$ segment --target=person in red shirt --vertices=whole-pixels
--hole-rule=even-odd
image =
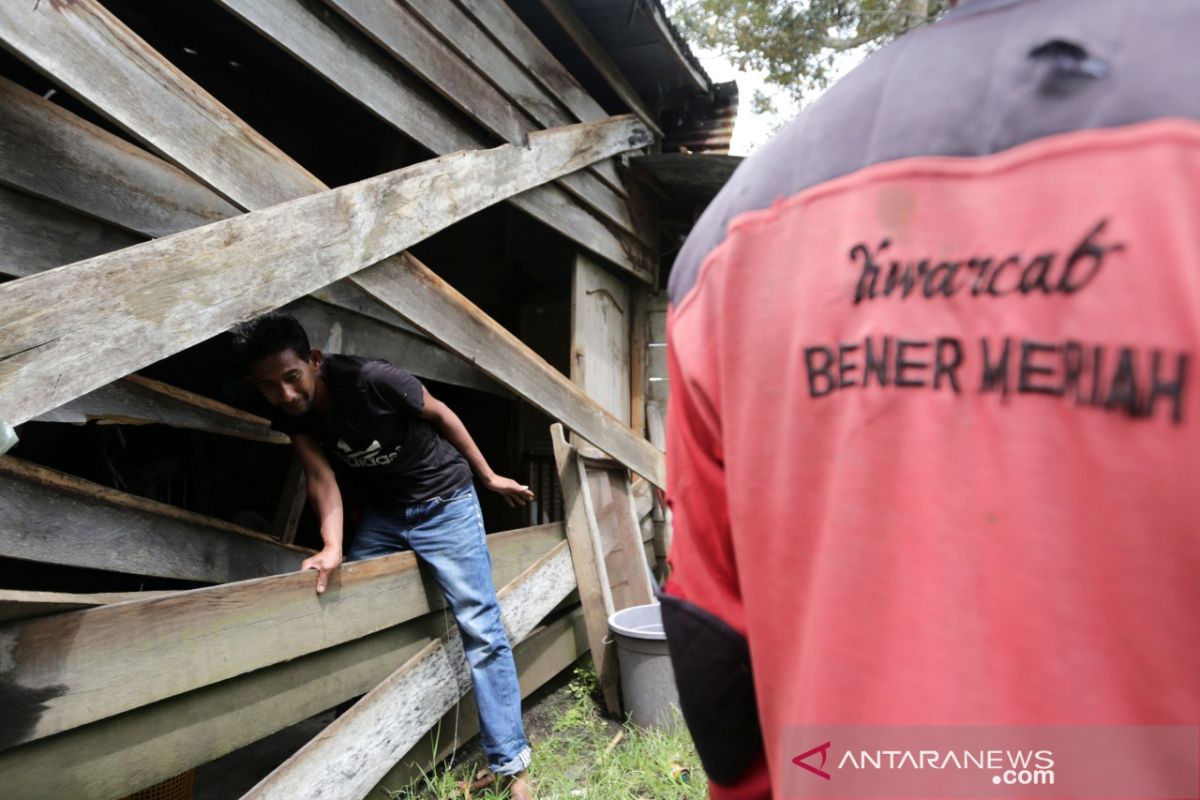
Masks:
[[[676,531],[662,606],[685,718],[710,777],[713,798],[783,797],[788,769],[784,730],[814,725],[1196,725],[1200,720],[1200,507],[1193,493],[1200,462],[1196,364],[1200,337],[1200,74],[1200,5],[1192,0],[969,0],[933,25],[905,34],[840,81],[743,165],[703,215],[672,268],[669,319],[668,493]]]

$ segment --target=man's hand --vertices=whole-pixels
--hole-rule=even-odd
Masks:
[[[493,475],[483,481],[484,487],[501,495],[510,507],[524,506],[534,498],[534,494],[528,486],[519,484],[513,479]]]
[[[301,571],[312,569],[318,570],[316,589],[318,594],[323,593],[326,589],[331,572],[343,562],[343,556],[340,549],[331,549],[327,547],[304,561],[301,565]]]

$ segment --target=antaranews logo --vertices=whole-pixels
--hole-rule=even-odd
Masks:
[[[1200,797],[1200,727],[1172,726],[917,727],[882,727],[840,726],[823,728],[785,728],[781,745],[788,764],[782,772],[784,798],[1020,798],[1125,797],[1158,798]]]
[[[831,775],[823,770],[827,760],[828,752],[831,746],[831,741],[826,741],[825,743],[809,750],[793,758],[792,762],[796,765],[826,780],[831,780]],[[820,764],[815,768],[805,760],[819,753],[820,755]]]

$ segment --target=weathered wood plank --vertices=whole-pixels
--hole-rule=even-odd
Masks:
[[[90,593],[73,593],[0,589],[0,623],[9,622],[85,608],[164,596],[174,592],[166,591]],[[3,691],[3,678],[0,678],[0,691]]]
[[[0,182],[150,237],[159,237],[238,214],[240,210],[181,170],[82,119],[68,111],[7,80],[0,77],[0,104],[6,111],[0,118]]]
[[[599,560],[602,556],[593,542],[577,464],[577,454],[567,442],[561,424],[555,423],[550,429],[559,481],[563,494],[566,536],[570,547],[590,648],[606,707],[610,713],[618,714],[621,709],[615,648],[608,636],[607,609],[610,603],[605,594],[606,586],[602,584]]]
[[[630,428],[640,435],[646,435],[645,413],[647,374],[647,366],[650,328],[649,317],[649,303],[650,289],[642,286],[635,286],[630,289],[632,311],[631,315],[630,360],[629,378],[630,382]]]
[[[400,0],[421,16],[450,46],[471,63],[518,105],[545,127],[559,126],[574,121],[594,121],[608,115],[540,43],[506,4],[494,12],[508,28],[504,31],[494,30],[470,15],[458,3],[433,0]],[[612,162],[600,162],[592,167],[607,184],[623,197],[626,192],[625,181]],[[563,87],[558,95],[529,71],[541,65],[543,61],[557,65]],[[535,65],[527,65],[513,52],[518,49],[502,45],[504,37],[521,36],[523,32],[535,53]],[[650,120],[643,120],[657,137],[662,138],[662,131]]]
[[[0,749],[60,732],[287,660],[340,644],[429,613],[445,605],[434,583],[423,578],[413,553],[406,553],[346,564],[333,573],[325,595],[316,595],[312,573],[279,575],[13,624],[0,630],[11,643],[9,657],[0,667],[0,714],[8,723],[0,730]],[[565,537],[560,523],[488,536],[496,585],[508,583]]]
[[[143,238],[115,228],[46,201],[0,186],[0,277],[22,277],[139,243]]]
[[[367,794],[390,769],[470,688],[471,682],[457,629],[425,647],[243,797],[248,798],[312,798],[357,800]],[[520,642],[575,586],[568,546],[564,541],[498,592],[504,626],[511,642]]]
[[[271,530],[281,543],[290,544],[294,542],[301,517],[307,501],[307,481],[299,455],[293,451],[271,525]]]
[[[0,78],[0,102],[14,110],[0,120],[0,181],[135,232],[155,238],[242,213],[190,175],[19,86]],[[34,214],[6,215],[8,193],[0,190],[0,218],[9,217],[0,227],[0,271],[22,276],[128,246],[143,240],[33,199],[22,204]],[[344,323],[374,343],[403,353],[406,366],[422,376],[491,391],[503,391],[464,362],[435,345],[383,329],[373,330],[356,316]],[[349,284],[339,281],[312,294],[325,302],[371,316],[416,335],[403,319]],[[43,237],[47,225],[52,223],[61,235]],[[428,362],[429,375],[410,365],[422,367]]]
[[[109,488],[6,456],[0,458],[0,556],[30,561],[100,569],[135,574],[210,582],[229,582],[294,571],[311,550],[281,545],[262,533]]]
[[[82,396],[37,417],[41,421],[81,424],[91,421],[127,424],[162,424],[271,443],[285,444],[290,441],[287,435],[271,430],[269,420],[248,413],[203,396],[140,375],[131,375]]]
[[[442,613],[438,612],[345,644],[286,662],[0,753],[0,781],[6,800],[44,800],[49,797],[77,800],[112,800],[223,755],[370,690],[402,663],[446,628]],[[513,649],[519,671],[544,652],[559,653],[564,668],[574,659],[560,650],[561,639],[575,640],[575,633],[568,620],[559,620]]]
[[[387,359],[420,377],[475,389],[510,398],[510,393],[467,361],[417,332],[410,324],[392,310],[380,305],[392,319],[404,322],[404,330],[382,321],[377,322],[342,306],[332,306],[308,297],[286,306],[284,310],[295,315],[308,332],[312,346],[327,352]],[[376,302],[356,287],[356,292],[371,302]]]
[[[450,349],[471,360],[480,369],[553,418],[560,421],[656,485],[664,486],[665,469],[662,452],[634,433],[507,330],[469,303],[460,293],[406,252],[403,256],[359,273],[354,282]]]
[[[276,0],[270,4],[249,0],[218,0],[222,5],[377,116],[437,154],[488,146],[483,138],[457,121],[429,99],[423,85],[402,71],[361,36],[350,24],[326,9],[316,0]],[[614,233],[609,227],[577,204],[558,186],[545,185],[510,198],[512,204],[578,244],[646,282],[653,282],[647,252],[633,241]]]
[[[244,208],[260,208],[319,190],[321,182],[204,91],[188,91],[195,84],[94,0],[74,0],[70,3],[0,3],[0,42],[108,116],[155,151],[170,154],[181,149],[206,151],[208,157],[180,165]],[[224,177],[229,174],[255,174],[259,180],[234,188]],[[174,116],[167,110],[186,108],[186,114]],[[156,124],[146,124],[148,118],[156,118]]]
[[[592,64],[626,106],[661,136],[661,132],[654,123],[653,115],[621,70],[578,17],[565,0],[541,0],[542,5],[563,29],[584,55]]]
[[[458,4],[474,17],[483,29],[487,31],[555,97],[561,102],[581,121],[590,121],[602,118],[608,114],[583,88],[574,77],[550,52],[507,4],[490,0],[458,0]]]
[[[395,57],[462,111],[501,139],[513,144],[523,142],[530,131],[537,130],[543,123],[504,96],[482,73],[476,70],[426,26],[425,20],[401,3],[372,0],[325,0],[328,4],[377,44]],[[628,204],[587,170],[559,178],[559,183],[573,195],[617,226],[636,236],[638,232]],[[571,124],[574,120],[561,113],[546,121],[545,128]],[[463,14],[459,21],[464,26],[455,33],[464,33],[475,24]],[[451,4],[442,2],[441,9],[452,8]]]
[[[461,219],[518,192],[647,141],[650,132],[630,117],[531,134],[529,148],[502,147],[447,156],[354,184],[153,241],[0,286],[0,416],[15,425],[213,335],[239,321],[284,304],[394,254]],[[246,292],[246,269],[253,266],[258,274],[254,292]]]
[[[629,287],[581,253],[575,259],[572,284],[571,327],[571,359],[570,379],[603,408],[627,426],[630,421],[630,356],[632,307]]]
[[[577,605],[573,611],[538,629],[513,649],[522,698],[527,697],[588,652],[588,643],[581,609]],[[463,697],[457,707],[445,714],[433,730],[403,756],[367,796],[370,800],[390,800],[391,794],[422,776],[479,732],[478,712],[473,691]]]

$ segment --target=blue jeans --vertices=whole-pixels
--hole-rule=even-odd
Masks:
[[[411,550],[430,567],[459,628],[474,687],[480,720],[482,747],[491,769],[498,774],[515,774],[529,765],[530,751],[522,726],[520,691],[511,650],[501,622],[500,610],[492,578],[492,562],[486,543],[482,516],[474,485],[470,482],[448,495],[409,505],[380,503],[368,506],[347,557],[348,562]]]

